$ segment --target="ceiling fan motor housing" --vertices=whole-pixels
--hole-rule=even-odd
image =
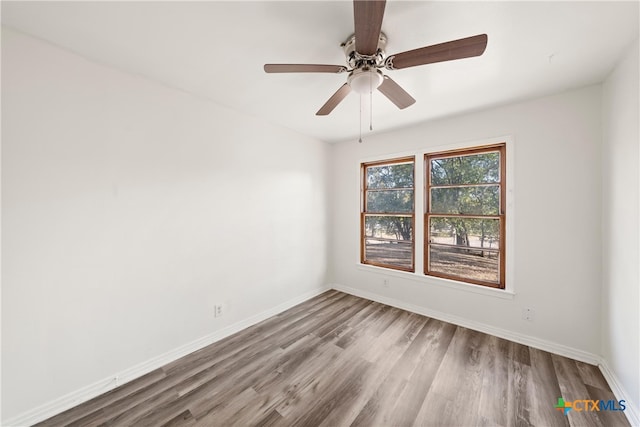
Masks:
[[[350,36],[345,42],[341,44],[345,54],[347,62],[350,68],[355,69],[362,68],[366,66],[378,68],[382,67],[384,65],[385,55],[385,49],[387,41],[387,36],[381,32],[378,41],[378,47],[376,53],[373,55],[362,55],[356,51],[356,45],[355,34]]]

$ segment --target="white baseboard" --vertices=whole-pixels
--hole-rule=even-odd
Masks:
[[[625,400],[626,406],[624,413],[628,420],[631,426],[640,426],[640,413],[635,401],[630,400],[628,392],[627,394],[624,388],[608,364],[606,360],[602,359],[599,364],[600,369],[605,379],[609,385],[613,393],[617,400]]]
[[[179,347],[139,364],[63,396],[2,422],[2,426],[9,427],[30,426],[60,413],[153,371],[184,356],[200,349],[271,317],[320,294],[332,288],[325,287],[308,292],[248,318],[225,327],[208,335]]]

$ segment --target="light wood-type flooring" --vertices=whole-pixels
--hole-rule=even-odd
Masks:
[[[482,333],[336,291],[328,291],[284,312],[191,354],[40,424],[58,426],[441,426],[629,426],[621,411],[570,411],[567,416],[553,407],[561,396],[568,401],[581,399],[609,401],[615,398],[597,367]]]

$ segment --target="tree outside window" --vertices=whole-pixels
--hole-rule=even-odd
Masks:
[[[494,146],[430,154],[425,155],[426,168],[425,261],[425,274],[499,288],[505,288],[504,232],[505,228],[505,193],[504,178],[505,144]]]
[[[363,193],[361,215],[361,263],[407,271],[414,272],[414,169],[415,159],[411,157],[380,162],[362,164],[362,189]]]

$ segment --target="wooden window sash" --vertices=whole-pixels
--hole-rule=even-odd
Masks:
[[[506,166],[506,143],[458,150],[451,150],[425,154],[424,158],[425,164],[425,184],[424,245],[424,274],[426,275],[464,282],[489,287],[502,289],[506,288],[506,239],[505,235],[506,225],[506,186],[505,182]],[[499,256],[498,265],[498,283],[490,282],[438,272],[429,271],[430,266],[429,261],[431,244],[430,240],[431,234],[429,223],[431,217],[452,218],[487,219],[499,220],[499,246],[498,250],[455,245],[449,246],[473,250],[498,252]],[[489,183],[467,184],[450,184],[431,186],[431,161],[439,159],[461,157],[488,153],[499,152],[499,162],[498,181]],[[499,215],[457,214],[451,214],[431,213],[431,188],[438,188],[495,186],[500,185],[499,194]],[[438,243],[434,245],[443,245]]]
[[[394,159],[363,163],[361,165],[361,207],[360,230],[360,262],[363,264],[403,271],[411,272],[415,272],[415,244],[416,240],[415,231],[415,156]],[[382,263],[365,259],[365,242],[367,238],[365,234],[365,218],[369,217],[380,216],[411,218],[411,228],[413,231],[413,237],[410,241],[404,240],[388,239],[411,244],[411,267],[409,268],[398,265]],[[411,163],[414,167],[413,174],[413,186],[409,187],[378,188],[372,189],[368,189],[367,176],[367,169],[371,167],[391,166]],[[369,212],[367,209],[367,193],[370,191],[374,192],[387,191],[404,191],[410,190],[414,192],[413,206],[411,212]],[[369,237],[369,239],[383,240],[384,239]]]

